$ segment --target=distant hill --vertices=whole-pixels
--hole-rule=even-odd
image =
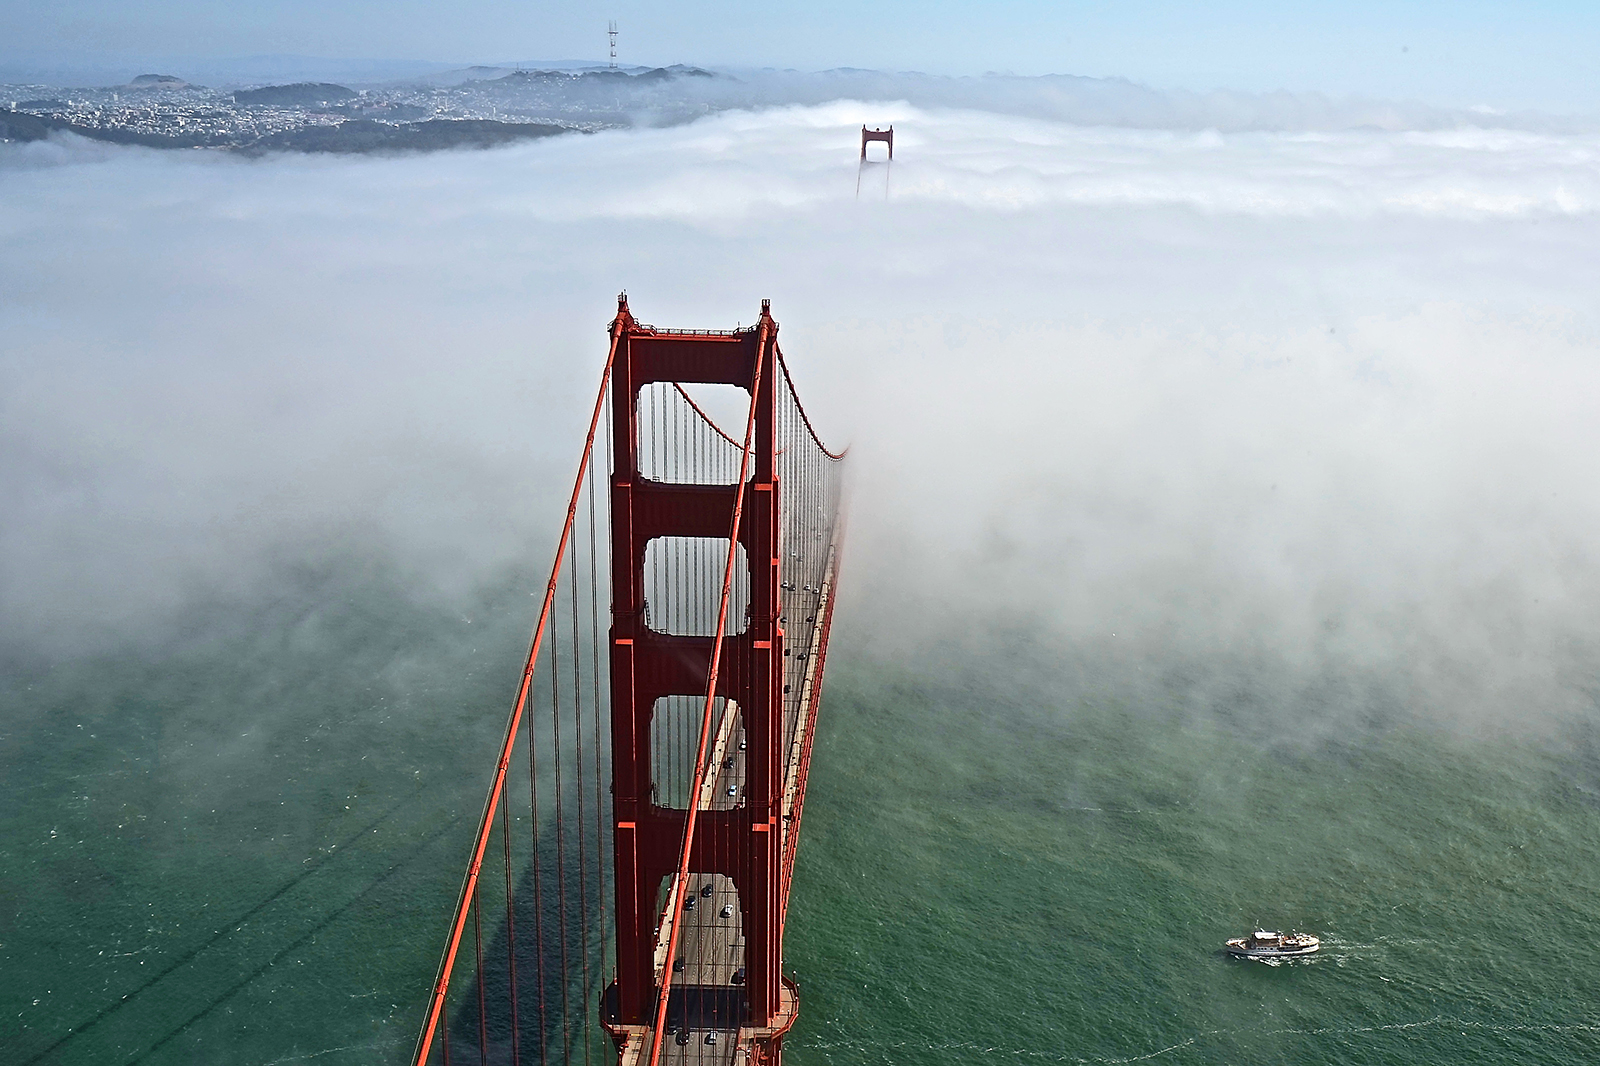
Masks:
[[[350,100],[360,95],[354,90],[337,84],[303,82],[235,91],[232,96],[236,104],[244,104],[310,107]]]
[[[143,74],[133,77],[128,84],[130,88],[171,88],[175,89],[188,87],[189,83],[183,79],[172,75],[162,74]]]
[[[713,78],[718,76],[705,69],[678,64],[663,68],[648,68],[637,66],[613,69],[597,64],[580,65],[568,63],[564,65],[525,65],[514,69],[506,66],[477,66],[429,74],[408,80],[417,83],[439,86],[453,86],[500,81],[512,84],[531,81],[618,84],[645,84],[668,81],[682,77]]]
[[[23,141],[43,140],[53,128],[47,120],[34,116],[8,110],[0,110],[0,140]]]

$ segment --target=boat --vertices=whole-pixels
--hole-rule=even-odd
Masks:
[[[1238,957],[1263,958],[1278,958],[1302,956],[1315,953],[1321,947],[1319,938],[1306,934],[1256,930],[1251,936],[1226,940],[1225,947],[1228,953]]]

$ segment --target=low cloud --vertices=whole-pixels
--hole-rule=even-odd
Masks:
[[[546,549],[604,350],[603,326],[622,287],[644,320],[690,327],[731,327],[771,297],[803,396],[828,437],[855,447],[844,624],[883,654],[908,655],[967,626],[1013,625],[1132,663],[1270,660],[1297,677],[1355,671],[1383,677],[1412,703],[1483,723],[1580,714],[1600,632],[1600,573],[1591,544],[1600,510],[1594,293],[1600,140],[1579,130],[1460,128],[1401,116],[1384,129],[1191,128],[1184,122],[1088,125],[981,109],[970,95],[961,108],[842,101],[720,114],[685,126],[600,133],[486,152],[356,160],[279,157],[252,161],[51,143],[0,148],[0,488],[10,502],[0,532],[5,641],[59,655],[161,630],[200,588],[252,594],[275,560],[323,550],[381,552],[399,561],[423,595],[453,597]],[[895,123],[896,162],[857,170],[861,123]]]
[[[1292,132],[1367,130],[1396,132],[1469,128],[1539,130],[1573,132],[1596,129],[1595,117],[1487,108],[1446,108],[1410,101],[1283,91],[1265,93],[1156,89],[1124,78],[1057,75],[1026,77],[997,74],[962,77],[845,68],[819,72],[788,70],[738,70],[716,79],[674,83],[640,95],[639,112],[645,120],[666,121],[714,108],[757,109],[785,105],[819,106],[839,100],[903,100],[919,108],[972,110],[1077,125],[1132,129]]]

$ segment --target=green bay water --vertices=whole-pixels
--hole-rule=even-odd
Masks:
[[[1123,658],[1001,630],[905,656],[862,650],[843,617],[829,672],[789,921],[787,965],[802,987],[803,1014],[785,1052],[796,1066],[988,1062],[1415,1063],[1583,1062],[1600,1055],[1595,908],[1600,901],[1600,760],[1586,727],[1482,736],[1336,678],[1298,687],[1245,662],[1215,664],[1202,701],[1184,664]],[[0,780],[0,1042],[6,1064],[402,1063],[411,1046],[530,620],[529,575],[512,575],[465,611],[414,601],[384,566],[346,563],[286,574],[275,597],[196,611],[186,634],[137,649],[7,665]],[[1224,958],[1220,942],[1257,924],[1316,932],[1326,945],[1317,958],[1273,966]]]
[[[1048,663],[1021,663],[1028,684],[981,665],[954,663],[934,678],[848,661],[835,664],[791,921],[789,960],[806,981],[808,1022],[791,1045],[796,1063],[1104,1062],[1305,1063],[1581,1062],[1600,1054],[1600,1016],[1595,1009],[1597,866],[1594,760],[1519,741],[1481,742],[1416,722],[1337,734],[1315,743],[1111,698],[1077,699],[1068,687],[1050,693]],[[1220,942],[1257,926],[1313,931],[1324,939],[1320,956],[1274,966],[1224,957]]]

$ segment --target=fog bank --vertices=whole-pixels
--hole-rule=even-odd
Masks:
[[[802,395],[829,440],[852,445],[851,531],[840,625],[869,653],[912,657],[950,637],[1024,629],[1067,654],[1126,664],[1266,662],[1282,677],[1378,676],[1407,702],[1481,723],[1581,715],[1600,638],[1597,559],[1595,247],[1600,141],[1588,133],[1450,128],[1399,120],[1392,129],[1274,132],[1082,125],[982,111],[834,101],[476,153],[356,160],[277,158],[250,162],[53,142],[0,149],[0,493],[0,639],[36,654],[72,654],[169,631],[197,595],[265,596],[283,560],[379,554],[413,577],[417,595],[453,602],[547,549],[604,351],[603,328],[623,287],[642,320],[694,328],[747,323],[770,296]],[[862,122],[896,124],[896,163],[857,174],[855,137]]]

